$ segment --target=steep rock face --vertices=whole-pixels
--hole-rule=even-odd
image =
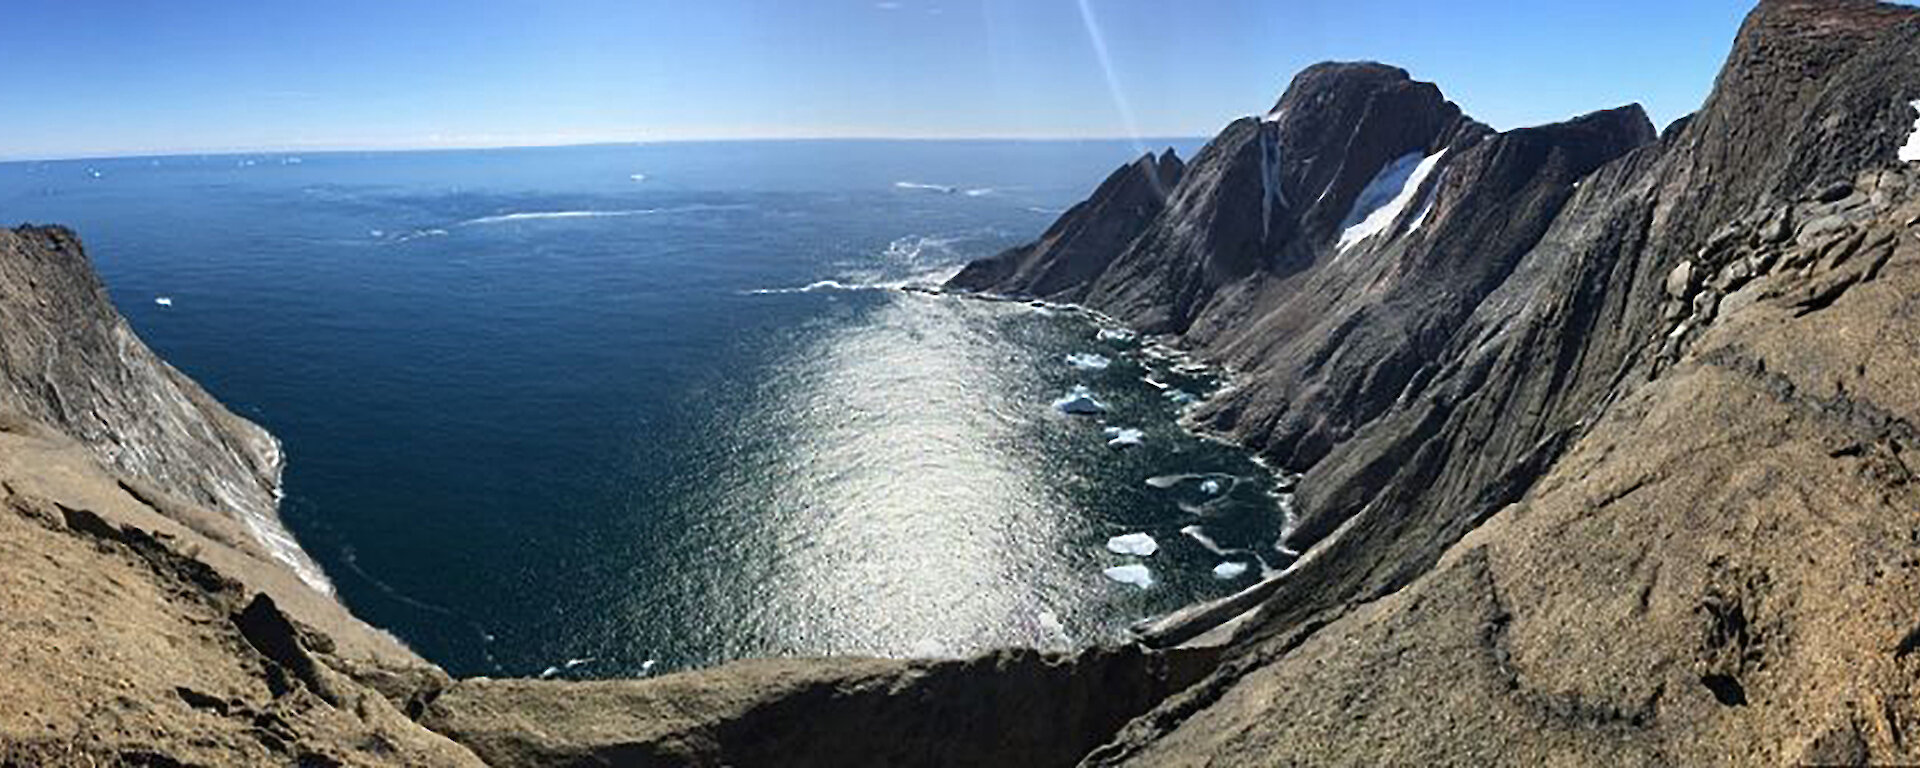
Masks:
[[[948,282],[956,288],[987,293],[1010,293],[1061,300],[1077,300],[1091,278],[1103,272],[1115,255],[1126,248],[1164,208],[1168,194],[1177,185],[1186,167],[1170,147],[1157,157],[1147,154],[1113,172],[1087,199],[1065,212],[1037,241],[970,264]]]
[[[469,746],[493,766],[601,765],[646,766],[842,766],[854,765],[1070,766],[1132,718],[1212,669],[1212,652],[1151,653],[1124,647],[1069,655],[1013,650],[954,660],[812,659],[755,660],[643,681],[570,682],[527,680],[470,680],[457,683],[430,704],[421,722]]]
[[[1813,762],[1868,753],[1912,760],[1905,705],[1913,693],[1904,637],[1912,621],[1891,607],[1914,600],[1902,544],[1914,526],[1904,464],[1912,387],[1893,384],[1913,363],[1905,270],[1917,219],[1913,166],[1896,158],[1920,90],[1920,14],[1909,8],[1836,0],[1763,3],[1749,18],[1706,107],[1658,141],[1588,174],[1546,232],[1380,415],[1331,448],[1302,479],[1296,543],[1320,542],[1296,568],[1239,600],[1259,608],[1234,626],[1237,659],[1218,676],[1142,721],[1097,761],[1171,765],[1212,749],[1271,747],[1275,762],[1564,761],[1599,755],[1635,762]],[[1306,702],[1278,704],[1274,690],[1321,690],[1360,722],[1393,721],[1392,729],[1360,727]],[[1412,727],[1391,713],[1429,690],[1447,690]],[[1416,685],[1382,685],[1381,668],[1397,669]],[[1838,570],[1872,585],[1854,592],[1828,575]]]
[[[277,507],[282,458],[278,442],[258,426],[231,413],[194,382],[154,355],[116,312],[72,232],[56,227],[24,227],[0,233],[0,409],[25,415],[81,442],[115,471],[245,523],[253,542],[242,544],[283,562],[319,591],[332,591],[325,577],[279,522]]]

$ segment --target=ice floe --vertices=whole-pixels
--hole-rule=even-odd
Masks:
[[[1086,370],[1099,370],[1109,367],[1111,360],[1105,356],[1093,353],[1077,353],[1067,355],[1065,359],[1067,364],[1073,367]]]
[[[629,180],[636,182],[643,182],[647,180],[647,175],[643,173],[634,173],[629,175]]]
[[[165,296],[161,296],[154,299],[155,304],[160,306],[171,307],[173,306],[173,298]]]
[[[1114,427],[1105,427],[1104,434],[1109,438],[1107,445],[1115,449],[1137,446],[1142,444],[1144,437],[1144,433],[1141,429]]]
[[[1151,572],[1145,565],[1137,564],[1128,564],[1105,569],[1103,573],[1107,578],[1116,582],[1133,585],[1143,590],[1151,587],[1154,582]]]
[[[1137,339],[1137,334],[1132,330],[1125,328],[1103,328],[1098,333],[1096,338],[1100,341],[1122,344],[1131,343]]]
[[[1213,568],[1213,575],[1216,579],[1229,580],[1237,578],[1244,574],[1249,568],[1248,564],[1236,561],[1226,561],[1220,563]]]
[[[1898,152],[1899,159],[1904,162],[1920,162],[1920,118],[1916,118],[1912,132],[1909,136],[1907,142]],[[1916,111],[1920,111],[1920,100],[1916,100],[1910,104]]]
[[[1216,495],[1220,493],[1222,489],[1220,482],[1216,479],[1209,478],[1203,481],[1199,487],[1200,491],[1208,495]]]
[[[1113,537],[1109,539],[1106,545],[1108,550],[1117,554],[1141,556],[1151,556],[1159,550],[1159,543],[1149,535],[1143,532],[1136,532]]]
[[[1092,395],[1091,391],[1082,385],[1076,385],[1067,395],[1054,401],[1052,407],[1064,413],[1078,415],[1092,415],[1107,412],[1107,407]]]
[[[1338,241],[1338,248],[1342,253],[1368,238],[1385,231],[1407,208],[1427,177],[1447,153],[1445,149],[1423,158],[1419,152],[1410,153],[1390,163],[1378,173],[1356,198]]]
[[[1181,389],[1172,389],[1163,392],[1163,396],[1175,404],[1185,406],[1199,401],[1199,396]]]

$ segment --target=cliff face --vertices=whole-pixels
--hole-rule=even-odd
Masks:
[[[1904,461],[1913,387],[1893,383],[1915,362],[1904,272],[1914,238],[1914,166],[1899,158],[1920,92],[1920,13],[1870,2],[1778,0],[1753,11],[1704,109],[1658,138],[1632,106],[1534,130],[1442,132],[1411,173],[1369,155],[1399,202],[1340,220],[1285,210],[1279,241],[1253,217],[1265,200],[1337,200],[1351,185],[1299,183],[1325,177],[1287,166],[1291,140],[1286,123],[1306,120],[1323,133],[1375,136],[1351,109],[1320,114],[1290,103],[1300,90],[1364,91],[1379,84],[1366,65],[1329,69],[1295,84],[1274,114],[1235,122],[1196,158],[1166,211],[1083,292],[1087,303],[1239,368],[1238,389],[1198,410],[1195,419],[1305,473],[1288,544],[1311,551],[1290,571],[1232,599],[1156,625],[1148,642],[1178,644],[1235,615],[1205,640],[1228,643],[1232,659],[1217,676],[1143,718],[1093,763],[1180,764],[1223,753],[1254,763],[1623,759],[1690,763],[1726,756],[1765,763],[1864,754],[1911,760],[1908,653],[1913,587],[1907,575],[1915,519]],[[1279,123],[1280,193],[1246,182],[1259,132]],[[1437,123],[1415,106],[1414,124]]]
[[[0,359],[0,409],[39,421],[80,442],[110,467],[143,488],[173,495],[244,523],[248,535],[227,543],[267,555],[293,569],[316,590],[331,592],[327,579],[280,523],[277,512],[282,457],[278,442],[260,427],[231,413],[195,383],[147,349],[114,309],[74,234],[57,226],[0,230]]]
[[[1079,300],[1237,368],[1236,388],[1201,406],[1194,419],[1304,473],[1288,543],[1308,550],[1286,574],[1147,628],[1140,646],[1061,655],[1009,650],[966,660],[760,660],[636,682],[451,680],[305,584],[261,540],[279,463],[270,437],[230,414],[144,348],[112,310],[70,234],[38,228],[0,234],[0,653],[14,673],[1,677],[0,765],[209,763],[591,765],[999,764],[1857,764],[1920,762],[1920,490],[1912,460],[1920,428],[1920,165],[1904,155],[1920,94],[1920,10],[1853,0],[1768,0],[1751,13],[1703,110],[1658,135],[1632,105],[1537,128],[1495,133],[1401,70],[1375,64],[1326,64],[1302,72],[1271,113],[1234,122],[1190,162],[1149,155],[1121,169],[1035,242],[968,268],[953,287]]]

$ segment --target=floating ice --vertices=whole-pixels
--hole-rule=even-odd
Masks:
[[[1245,573],[1249,567],[1246,563],[1235,561],[1224,561],[1214,567],[1213,574],[1216,579],[1227,580],[1237,578]]]
[[[1342,253],[1366,239],[1386,230],[1407,208],[1427,177],[1446,153],[1445,149],[1423,159],[1419,152],[1410,153],[1388,164],[1357,196],[1338,240],[1338,248]]]
[[[629,175],[629,179],[635,182],[643,182],[648,178],[646,174],[642,173],[634,173]]]
[[[1092,370],[1106,369],[1110,364],[1110,359],[1102,355],[1091,353],[1077,353],[1067,355],[1065,359],[1068,365],[1079,369]]]
[[[1108,579],[1121,583],[1135,586],[1143,590],[1150,588],[1154,584],[1151,572],[1145,565],[1134,564],[1106,568],[1103,573]]]
[[[538,676],[538,679],[550,679],[557,676],[561,671],[561,669],[557,667],[549,666],[542,671]]]
[[[919,659],[933,659],[943,657],[947,655],[943,645],[937,640],[930,638],[923,638],[909,647],[906,654],[908,658]]]
[[[1110,538],[1106,545],[1108,550],[1117,554],[1141,556],[1151,556],[1159,550],[1159,544],[1147,533],[1130,533]]]
[[[1208,495],[1216,495],[1220,493],[1222,489],[1220,482],[1218,480],[1209,478],[1201,483],[1199,487],[1200,491]]]
[[[1041,629],[1053,638],[1064,641],[1070,640],[1064,624],[1057,614],[1049,610],[1041,610],[1037,616],[1037,623]]]
[[[1142,378],[1143,382],[1159,390],[1165,390],[1171,386],[1166,383],[1158,381],[1149,375]]]
[[[1107,328],[1099,331],[1097,337],[1099,341],[1117,343],[1121,344],[1130,343],[1136,340],[1137,334],[1129,328]]]
[[[1053,402],[1053,407],[1063,413],[1079,415],[1092,415],[1106,412],[1107,407],[1096,399],[1084,385],[1077,385],[1065,396]]]
[[[1186,405],[1199,401],[1198,396],[1184,390],[1176,389],[1163,392],[1163,396],[1177,405]]]
[[[1188,525],[1179,530],[1182,534],[1192,539],[1205,549],[1217,555],[1224,556],[1228,555],[1229,551],[1221,547],[1218,543],[1205,533],[1200,525]]]
[[[156,305],[169,307],[173,306],[173,301],[172,297],[162,296],[154,299]]]
[[[992,188],[975,188],[965,190],[964,194],[969,197],[981,197],[991,194],[996,191]]]
[[[89,168],[87,171],[91,178],[96,179],[100,179],[104,177],[101,171]]]
[[[1915,120],[1913,131],[1910,135],[1907,142],[1898,152],[1899,160],[1906,162],[1920,162],[1920,117]],[[1920,100],[1916,100],[1910,104],[1916,111],[1920,111]]]
[[[649,674],[657,664],[657,660],[649,659],[642,663],[641,668],[641,673],[643,676]]]
[[[1143,443],[1144,434],[1142,430],[1133,428],[1107,427],[1103,433],[1109,437],[1107,445],[1115,449],[1137,446]]]
[[[564,668],[569,669],[573,669],[593,662],[597,660],[595,657],[588,657],[584,658],[573,658],[569,659],[564,662]]]

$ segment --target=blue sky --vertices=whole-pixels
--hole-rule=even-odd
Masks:
[[[1266,110],[1301,67],[1319,60],[1371,58],[1405,66],[1418,78],[1435,81],[1471,114],[1504,130],[1638,100],[1661,125],[1699,106],[1750,2],[1739,0],[1615,0],[1611,2],[1409,2],[1320,0],[553,0],[513,2],[486,0],[231,0],[7,0],[0,32],[0,83],[11,96],[0,116],[0,157],[26,158],[195,151],[483,146],[647,140],[801,137],[1086,137],[1211,135],[1233,117]]]

